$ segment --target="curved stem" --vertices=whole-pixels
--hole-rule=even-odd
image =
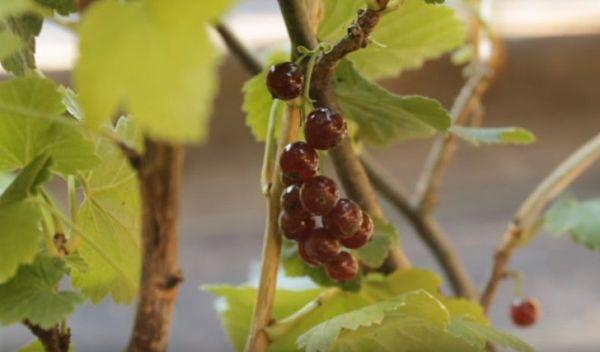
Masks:
[[[272,319],[272,314],[277,282],[277,275],[280,258],[282,241],[278,225],[278,218],[280,210],[279,198],[283,187],[280,177],[279,163],[274,163],[274,167],[271,187],[267,201],[267,216],[263,244],[261,264],[261,271],[257,295],[254,307],[250,331],[245,350],[249,352],[259,352],[266,351],[269,343],[269,339],[265,330],[270,324]],[[277,155],[279,155],[286,144],[297,138],[301,119],[301,113],[300,109],[289,104],[286,111],[286,117],[283,122],[281,134],[278,144]]]
[[[410,202],[405,191],[397,187],[391,177],[387,175],[385,170],[372,159],[367,154],[363,152],[361,159],[364,166],[374,187],[401,213],[408,219],[417,234],[421,239],[431,250],[435,258],[446,274],[453,291],[458,296],[470,299],[477,299],[477,293],[473,282],[463,262],[454,247],[441,227],[433,217],[429,215],[424,215],[414,206]]]
[[[513,221],[509,224],[504,236],[503,242],[495,253],[492,271],[480,301],[485,310],[488,311],[500,283],[507,273],[507,267],[515,251],[520,245],[525,237],[530,235],[536,224],[540,220],[542,212],[547,205],[561,192],[594,163],[600,156],[600,132],[570,156],[539,184],[523,203],[515,215]]]
[[[215,28],[229,49],[239,60],[248,73],[255,75],[261,72],[262,68],[261,62],[253,56],[253,55],[235,35],[224,23],[216,23]]]

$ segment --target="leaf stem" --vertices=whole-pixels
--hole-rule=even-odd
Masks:
[[[543,211],[552,200],[595,162],[600,156],[600,132],[577,150],[565,160],[538,185],[522,204],[504,233],[503,242],[494,254],[492,271],[480,300],[484,309],[488,311],[501,281],[506,276],[508,265],[515,251],[526,237],[532,235],[531,231],[536,225],[541,217]]]

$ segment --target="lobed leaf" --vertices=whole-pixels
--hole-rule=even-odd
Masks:
[[[66,318],[74,312],[76,306],[83,303],[82,296],[72,291],[62,291],[56,292],[55,288],[65,273],[65,264],[59,258],[39,255],[31,265],[24,265],[19,268],[17,275],[7,282],[0,285],[0,323],[7,324],[20,322],[26,319],[34,324],[39,325],[43,328],[48,328]]]
[[[573,199],[565,199],[555,202],[546,214],[545,219],[546,229],[558,236],[570,235],[573,241],[580,243],[593,250],[600,250],[600,199],[594,199],[580,202]]]
[[[213,98],[217,90],[217,53],[208,35],[206,25],[222,13],[232,1],[199,1],[177,0],[172,1],[150,0],[127,2],[110,0],[101,2],[89,9],[80,25],[80,57],[75,69],[75,80],[86,121],[91,127],[100,127],[122,107],[134,115],[141,130],[152,137],[177,142],[199,141],[206,136]]]
[[[481,351],[485,350],[487,343],[490,342],[503,347],[511,349],[518,352],[533,352],[534,350],[531,346],[519,339],[507,333],[498,330],[490,326],[480,324],[464,317],[456,317],[458,318],[453,318],[448,327],[450,333],[466,341],[472,346]]]
[[[12,33],[7,31],[2,31],[0,34],[0,60],[2,60],[9,56],[13,54],[21,48],[23,44],[20,38]]]

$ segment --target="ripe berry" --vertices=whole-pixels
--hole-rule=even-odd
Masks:
[[[300,141],[297,141],[286,145],[283,150],[279,160],[282,173],[286,174],[286,177],[295,182],[303,181],[317,174],[318,166],[318,155],[315,149]]]
[[[280,200],[281,206],[284,211],[292,217],[299,218],[304,218],[309,217],[310,214],[304,209],[300,200],[300,186],[295,184],[289,186],[282,192]]]
[[[304,240],[298,242],[298,252],[301,258],[307,265],[311,267],[315,267],[319,265],[317,261],[310,257],[306,251],[306,241]]]
[[[314,228],[315,224],[314,220],[310,216],[303,218],[299,218],[293,217],[285,211],[281,211],[279,218],[279,225],[282,231],[286,238],[293,240],[299,241],[304,239],[309,232]]]
[[[293,185],[297,185],[301,186],[302,182],[301,180],[296,180],[287,175],[283,173],[281,173],[281,183],[286,187]]]
[[[347,135],[347,126],[345,121],[341,115],[327,108],[318,108],[314,110],[307,116],[304,129],[305,136],[308,144],[317,149],[324,150],[330,149],[336,146]]]
[[[336,258],[340,250],[340,244],[325,228],[316,228],[308,233],[305,243],[306,247],[305,250],[309,257],[322,264],[327,263]]]
[[[371,218],[367,213],[363,212],[363,218],[362,223],[359,230],[351,237],[343,238],[340,241],[343,246],[347,248],[353,249],[357,249],[362,247],[368,243],[372,239],[374,232],[374,226],[373,222]]]
[[[335,259],[326,265],[326,270],[329,277],[337,281],[343,282],[348,281],[354,278],[358,273],[359,266],[358,262],[354,256],[347,252],[341,252]]]
[[[340,198],[340,192],[335,182],[331,179],[325,176],[316,176],[305,181],[301,187],[300,194],[301,201],[305,209],[314,214],[319,215],[327,215],[335,206]]]
[[[516,299],[512,302],[511,307],[511,317],[515,325],[522,326],[522,327],[529,326],[533,324],[538,320],[541,313],[541,308],[539,302],[535,299],[529,298],[524,299]]]
[[[338,238],[343,238],[353,236],[360,228],[363,221],[363,213],[359,205],[353,201],[348,199],[342,198],[337,203],[333,209],[323,220],[326,227]]]
[[[291,100],[297,97],[302,93],[304,82],[304,75],[300,66],[292,62],[284,62],[270,67],[266,77],[266,85],[269,91],[272,95],[275,98],[283,100]]]

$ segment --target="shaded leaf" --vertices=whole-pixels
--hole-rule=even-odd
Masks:
[[[463,317],[453,318],[447,329],[454,335],[466,341],[478,350],[484,351],[487,343],[491,342],[497,345],[519,352],[532,352],[535,350],[526,343],[519,339],[507,333],[498,330],[490,326],[483,325]]]
[[[478,127],[452,126],[449,131],[464,140],[475,145],[484,144],[529,144],[535,142],[535,136],[529,131],[525,129],[517,127],[480,128]]]
[[[6,57],[11,55],[21,48],[23,44],[20,38],[12,33],[7,31],[2,31],[0,34],[0,60],[5,59]]]
[[[66,16],[77,11],[77,6],[76,8],[75,0],[35,0],[37,3],[55,10],[60,15]]]
[[[390,249],[398,244],[398,239],[399,235],[398,230],[393,224],[377,218],[372,218],[375,226],[375,232],[371,242],[357,250],[353,250],[354,253],[361,262],[372,268],[378,268],[383,264],[388,255]]]
[[[573,241],[580,243],[593,250],[600,250],[600,199],[594,199],[580,202],[573,199],[564,199],[554,203],[545,216],[546,229],[558,236],[570,235]]]

